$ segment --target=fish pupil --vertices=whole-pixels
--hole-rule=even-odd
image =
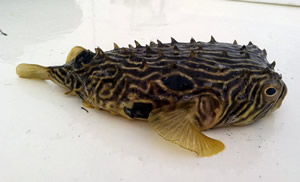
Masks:
[[[274,95],[276,93],[276,89],[274,88],[269,88],[266,90],[266,94],[270,96]]]

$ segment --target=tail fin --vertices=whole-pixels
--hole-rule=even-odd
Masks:
[[[30,78],[46,80],[49,79],[48,69],[49,68],[34,64],[26,64],[22,63],[24,64],[19,64],[16,68],[16,72],[19,77],[26,78]]]

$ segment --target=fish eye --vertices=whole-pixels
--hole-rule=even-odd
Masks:
[[[265,92],[267,96],[274,96],[276,94],[277,90],[275,88],[271,87],[270,87],[266,89]]]

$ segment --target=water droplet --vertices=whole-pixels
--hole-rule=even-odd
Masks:
[[[217,64],[217,66],[219,69],[223,69],[227,66],[221,64]]]
[[[192,99],[190,98],[193,96],[190,95],[183,95],[183,99],[186,100]]]
[[[206,87],[212,87],[213,83],[209,82],[204,82],[204,84],[202,84]]]
[[[247,97],[246,94],[240,94],[238,97],[238,99],[244,101],[242,100],[246,100]]]
[[[237,119],[236,115],[232,115],[228,118],[227,122],[228,124],[235,123]]]

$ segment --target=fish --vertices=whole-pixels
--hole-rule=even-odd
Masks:
[[[158,40],[142,46],[139,42],[135,41],[135,46],[119,47],[115,42],[113,50],[105,51],[97,47],[94,52],[79,46],[73,47],[67,57],[65,64],[58,66],[51,66],[47,67],[34,64],[19,64],[16,68],[17,75],[22,78],[49,80],[66,89],[66,94],[81,97],[84,107],[108,111],[113,114],[122,116],[131,120],[140,120],[148,122],[153,129],[163,138],[193,152],[202,157],[212,156],[224,150],[224,144],[219,140],[207,136],[202,132],[214,128],[233,126],[241,126],[248,125],[262,118],[280,107],[287,93],[287,86],[283,81],[281,75],[274,70],[275,62],[269,63],[267,59],[267,53],[265,49],[262,50],[251,42],[247,45],[239,45],[236,40],[232,43],[217,42],[212,35],[211,40],[207,42],[197,41],[193,38],[188,42],[179,42],[172,38],[170,43],[163,43]]]

